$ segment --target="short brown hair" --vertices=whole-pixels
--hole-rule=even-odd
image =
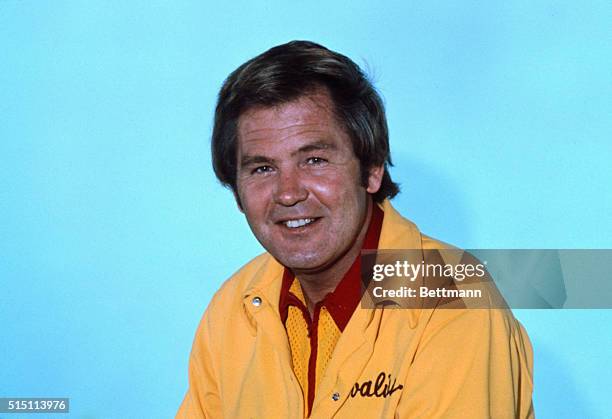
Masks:
[[[360,162],[362,182],[366,186],[370,168],[384,164],[384,174],[380,188],[373,196],[374,202],[381,202],[386,198],[393,198],[399,191],[399,186],[392,181],[387,167],[392,166],[384,105],[379,95],[360,68],[349,58],[315,43],[307,41],[293,41],[272,48],[243,64],[230,74],[223,84],[217,102],[212,139],[212,155],[215,174],[222,184],[236,192],[237,161],[237,126],[240,115],[250,108],[257,106],[275,106],[290,102],[319,88],[323,87],[329,92],[337,119],[351,138],[354,153]]]

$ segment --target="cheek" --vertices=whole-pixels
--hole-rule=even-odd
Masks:
[[[260,202],[270,195],[271,187],[271,182],[266,179],[250,179],[239,183],[238,182],[237,189],[240,199],[244,202]]]
[[[352,206],[360,200],[360,195],[364,194],[365,190],[361,185],[358,179],[345,174],[331,173],[313,178],[309,186],[310,190],[315,193],[320,200],[334,206]]]
[[[259,185],[250,185],[248,186],[244,186],[238,189],[238,196],[244,213],[249,220],[259,219],[265,216],[268,200],[266,190]]]

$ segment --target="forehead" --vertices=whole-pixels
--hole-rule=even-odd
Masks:
[[[336,119],[334,112],[334,105],[327,91],[317,91],[302,96],[293,101],[276,106],[266,107],[261,106],[250,108],[241,115],[238,120],[238,142],[243,145],[249,142],[264,139],[291,137],[302,133],[337,134],[345,133]]]

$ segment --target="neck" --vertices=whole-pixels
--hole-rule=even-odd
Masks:
[[[368,197],[368,205],[364,221],[353,245],[348,249],[346,253],[342,256],[330,267],[322,271],[314,273],[294,272],[301,285],[302,289],[311,317],[314,311],[314,307],[318,302],[322,301],[327,294],[333,292],[346,274],[361,251],[366,234],[371,220],[373,203],[370,197]]]

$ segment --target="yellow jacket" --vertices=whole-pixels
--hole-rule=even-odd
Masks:
[[[532,395],[532,351],[527,334],[509,310],[497,309],[364,309],[358,307],[340,338],[316,392],[311,418],[533,418]],[[285,329],[280,319],[278,306],[283,267],[268,254],[263,254],[250,262],[228,280],[214,296],[197,330],[189,363],[189,388],[176,418],[303,418],[305,408],[300,386],[292,370],[290,350]],[[384,217],[378,249],[440,248],[441,244],[421,234],[415,225],[401,216],[386,200],[383,205]]]

